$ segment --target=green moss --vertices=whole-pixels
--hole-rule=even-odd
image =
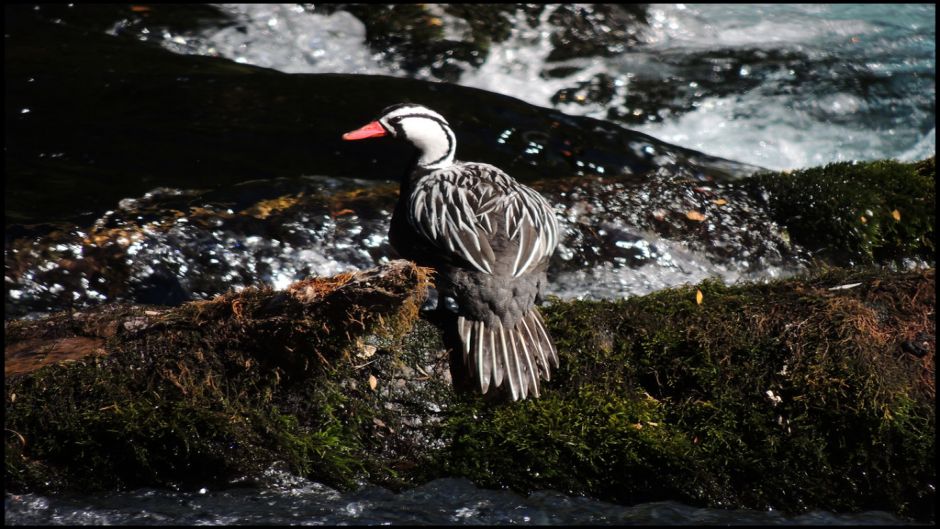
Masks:
[[[261,424],[266,424],[266,435],[270,435],[274,441],[274,452],[282,456],[296,474],[313,477],[336,486],[348,488],[354,485],[352,478],[363,474],[364,468],[359,454],[362,449],[357,433],[344,424],[330,413],[325,414],[317,427],[301,425],[296,415],[283,414],[272,410]]]
[[[397,343],[413,324],[426,287],[426,273],[407,263],[372,274],[347,274],[296,283],[286,294],[264,289],[250,289],[164,311],[110,309],[102,312],[113,317],[56,315],[46,321],[11,324],[10,343],[81,337],[80,343],[105,343],[107,356],[85,356],[8,376],[5,425],[8,430],[7,485],[15,489],[50,490],[61,488],[101,489],[150,485],[185,486],[229,484],[261,473],[275,463],[282,463],[292,472],[338,486],[351,486],[370,470],[363,424],[371,424],[370,406],[357,405],[341,383],[356,376],[351,350],[364,339],[389,345]]]
[[[558,302],[545,309],[546,320],[560,350],[562,365],[539,399],[502,407],[471,399],[453,411],[449,424],[452,444],[442,456],[448,474],[464,475],[488,486],[507,486],[523,491],[552,488],[624,502],[676,499],[696,504],[799,510],[814,506],[832,510],[882,509],[924,519],[933,518],[935,426],[931,357],[920,360],[901,352],[901,345],[914,326],[929,324],[934,306],[933,271],[894,275],[883,272],[831,270],[820,275],[756,285],[726,286],[714,280],[617,302]],[[832,292],[831,287],[861,282],[855,289]]]
[[[841,265],[899,262],[916,257],[932,263],[936,246],[934,227],[935,223],[935,176],[934,157],[918,163],[902,163],[891,160],[868,162],[845,162],[791,172],[758,174],[747,184],[755,194],[766,194],[773,220],[788,228],[792,241],[805,247],[819,257]]]
[[[163,394],[168,388],[155,388],[150,392],[136,394],[122,377],[102,377],[94,362],[81,361],[68,366],[49,366],[30,378],[31,384],[15,384],[16,404],[8,407],[7,425],[24,436],[27,457],[41,459],[45,465],[56,468],[72,486],[94,489],[152,484],[171,485],[187,485],[188,476],[204,476],[207,471],[216,478],[233,476],[244,463],[244,457],[229,453],[229,440],[239,438],[245,425],[231,420],[219,407],[207,403],[172,399]]]
[[[680,475],[695,475],[695,462],[689,458],[692,445],[682,432],[670,427],[662,405],[651,398],[626,394],[617,394],[601,387],[581,386],[572,398],[556,394],[510,406],[464,409],[449,422],[453,443],[446,464],[449,472],[467,476],[486,486],[508,486],[520,490],[551,489],[596,495],[631,502],[659,496],[665,491],[683,490],[688,497],[698,484],[694,482],[679,483],[672,480]]]
[[[151,374],[139,379],[135,376],[141,366],[127,365],[120,369],[101,370],[94,361],[47,367],[27,378],[12,381],[17,402],[7,407],[7,426],[25,438],[21,460],[7,460],[8,477],[12,471],[14,487],[43,488],[24,464],[34,459],[55,470],[71,488],[104,489],[153,485],[190,487],[228,483],[247,475],[259,475],[273,463],[281,461],[293,472],[339,486],[350,486],[363,471],[359,455],[358,429],[344,425],[328,395],[306,401],[302,415],[289,415],[279,411],[278,376],[248,361],[248,356],[233,355],[233,363],[221,362],[206,369],[179,359],[172,369],[150,365]],[[235,362],[248,367],[237,370]]]

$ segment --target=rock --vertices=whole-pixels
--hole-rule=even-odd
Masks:
[[[902,266],[915,261],[934,262],[936,248],[935,157],[907,164],[891,160],[858,163],[847,162],[783,173],[762,173],[743,185],[765,201],[774,220],[787,227],[792,238],[808,249],[817,258],[842,266],[865,265],[876,263],[892,263]]]

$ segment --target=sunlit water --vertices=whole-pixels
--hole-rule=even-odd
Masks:
[[[534,104],[615,121],[638,111],[627,103],[637,90],[654,90],[657,83],[676,88],[676,104],[692,106],[686,113],[660,109],[641,124],[626,120],[624,124],[668,142],[712,154],[773,169],[803,168],[836,161],[893,158],[916,161],[935,153],[935,4],[652,5],[649,27],[640,32],[640,43],[613,57],[591,57],[548,63],[551,29],[547,9],[534,27],[519,14],[508,40],[494,44],[482,66],[476,67],[455,60],[463,71],[458,83],[516,97]],[[164,45],[174,51],[214,55],[289,72],[329,72],[407,75],[395,62],[365,46],[366,27],[350,13],[339,11],[328,15],[293,5],[226,5],[222,8],[237,17],[239,24],[187,35],[164,34]],[[604,101],[551,101],[558,91],[594,81],[599,75],[607,76],[615,94]],[[461,26],[443,11],[440,16],[447,31]],[[561,77],[544,75],[548,69],[567,68],[572,72]],[[412,76],[437,81],[427,67]]]
[[[36,240],[24,239],[7,244],[7,268],[18,272],[8,274],[6,296],[10,315],[87,307],[118,299],[142,303],[177,304],[190,299],[209,299],[225,291],[263,284],[279,289],[311,275],[327,276],[382,264],[394,257],[387,238],[388,222],[396,197],[390,191],[363,208],[350,203],[343,215],[335,215],[321,192],[340,194],[366,186],[365,182],[313,177],[282,181],[304,199],[264,216],[251,210],[234,211],[226,207],[226,196],[265,187],[266,182],[246,183],[215,194],[160,188],[136,199],[123,199],[115,210],[106,212],[90,229],[75,227]],[[545,294],[567,299],[608,299],[642,295],[670,287],[716,277],[729,284],[742,280],[767,280],[783,277],[800,269],[801,261],[789,253],[780,232],[750,198],[716,189],[729,203],[713,209],[688,241],[669,240],[653,231],[645,211],[666,208],[683,223],[686,211],[711,202],[704,194],[688,191],[671,195],[627,188],[615,182],[606,184],[586,182],[562,192],[546,191],[562,228],[560,242],[551,261]],[[200,204],[199,212],[180,212],[179,200]]]

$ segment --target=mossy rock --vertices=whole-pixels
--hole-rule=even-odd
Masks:
[[[400,490],[442,476],[466,476],[482,486],[509,487],[524,492],[549,488],[624,503],[671,499],[697,505],[787,510],[888,511],[924,521],[935,517],[935,270],[901,272],[832,270],[815,276],[728,287],[714,280],[620,301],[553,301],[542,309],[563,361],[537,399],[511,403],[454,389],[454,367],[437,319],[417,318],[427,276],[403,262],[374,270],[300,282],[284,293],[254,288],[170,310],[113,305],[91,314],[64,314],[7,324],[6,443],[7,490],[109,489],[142,486],[226,486],[265,482],[265,470],[275,467],[345,488],[363,480]]]
[[[921,519],[933,519],[935,473],[934,270],[899,274],[838,270],[815,277],[785,280],[763,285],[726,286],[714,281],[617,302],[557,302],[544,312],[561,353],[562,367],[540,400],[500,408],[466,408],[449,420],[453,441],[443,458],[449,471],[491,486],[509,486],[520,490],[557,489],[625,503],[671,499],[694,504],[798,511],[810,508],[844,511],[882,509]]]
[[[936,246],[935,233],[936,202],[935,191],[935,157],[915,163],[903,163],[892,160],[882,160],[870,162],[843,162],[795,171],[757,174],[747,184],[754,193],[765,196],[774,220],[788,229],[792,240],[807,248],[821,259],[843,266],[889,263],[903,264],[910,259],[919,259],[930,263],[934,262]]]

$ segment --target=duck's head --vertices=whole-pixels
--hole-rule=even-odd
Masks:
[[[383,110],[380,117],[358,129],[346,133],[341,137],[347,141],[389,136],[408,141],[420,151],[418,166],[430,169],[439,169],[453,164],[456,147],[455,137],[445,118],[436,112],[421,105],[406,103],[390,106]]]

